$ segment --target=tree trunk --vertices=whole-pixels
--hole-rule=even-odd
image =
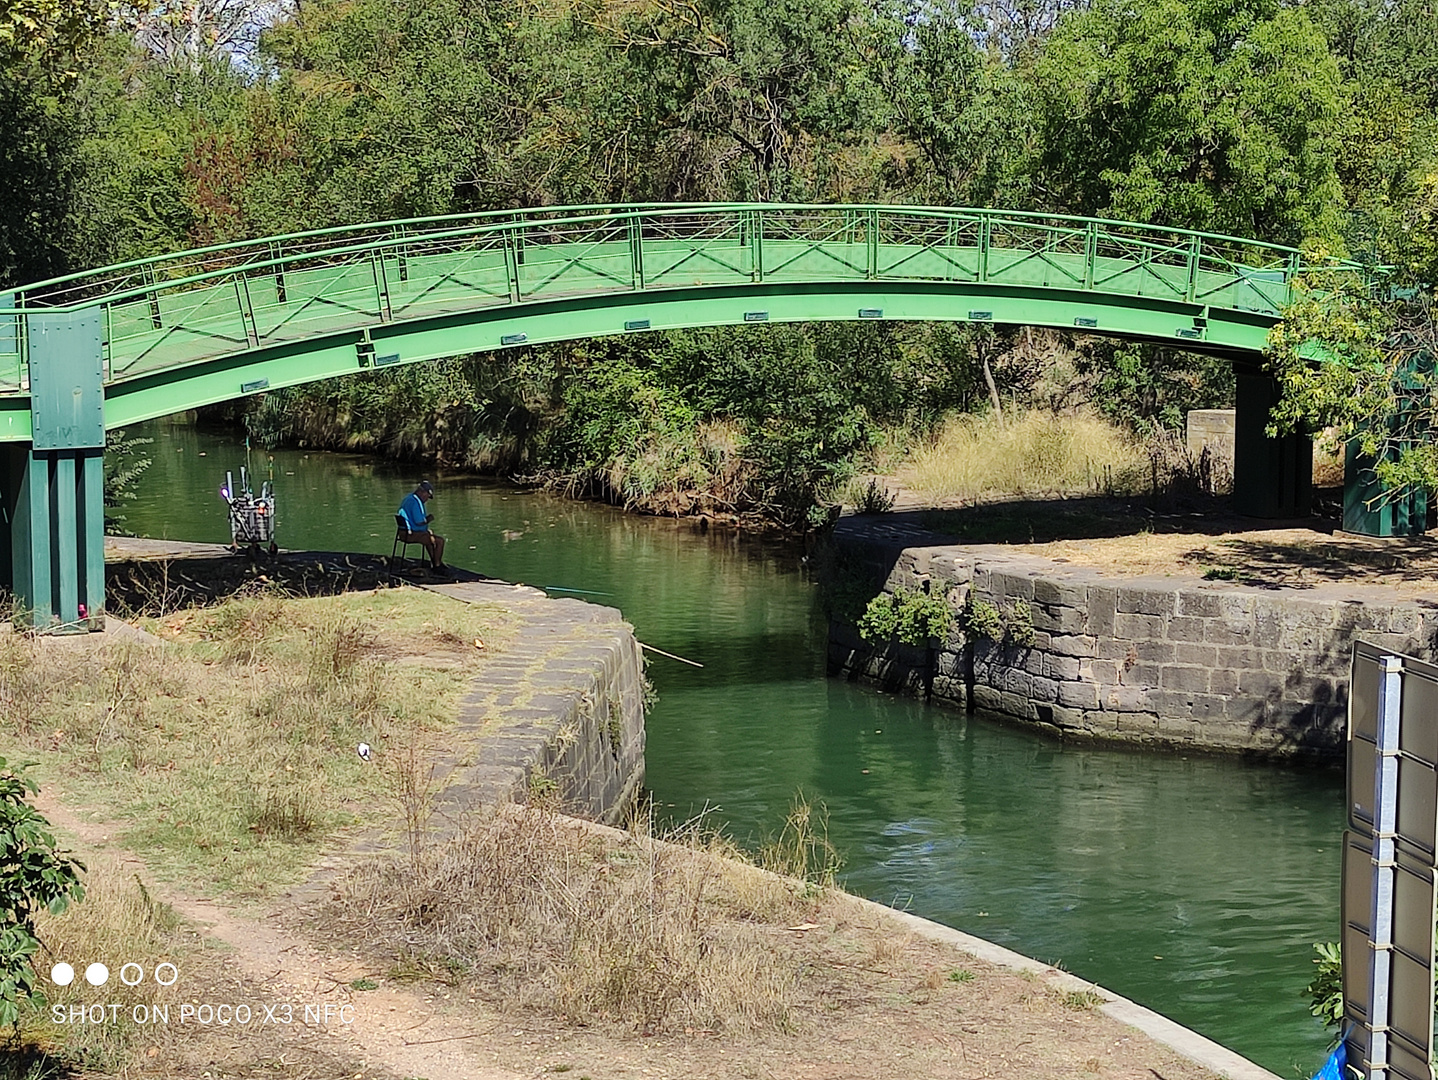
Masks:
[[[998,425],[1001,430],[1005,427],[1001,401],[991,369],[988,356],[984,355],[982,359],[983,372]]]

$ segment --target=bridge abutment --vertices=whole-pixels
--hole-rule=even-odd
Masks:
[[[16,624],[50,632],[80,632],[103,629],[105,600],[103,546],[104,361],[101,311],[90,309],[78,311],[39,311],[25,315],[31,418],[31,441],[5,443],[0,454],[0,492],[6,524],[7,557],[0,565],[8,569]]]
[[[1271,439],[1265,432],[1271,408],[1281,399],[1277,381],[1266,373],[1237,367],[1236,373],[1233,504],[1235,512],[1248,516],[1272,519],[1307,518],[1312,508],[1312,439],[1306,435],[1296,434]]]
[[[0,502],[8,528],[4,532],[0,563],[7,570],[17,625],[53,632],[81,632],[104,629],[104,598],[103,451],[99,449],[36,451],[31,444],[0,444]]]

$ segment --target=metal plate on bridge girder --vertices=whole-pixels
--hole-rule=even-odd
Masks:
[[[26,315],[32,419],[32,439],[35,450],[101,448],[105,445],[102,332],[101,313],[97,308],[75,312],[35,312]]]

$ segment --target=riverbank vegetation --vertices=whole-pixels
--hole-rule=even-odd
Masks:
[[[555,204],[689,199],[913,202],[1101,215],[1227,233],[1381,260],[1432,247],[1438,53],[1424,1],[1206,4],[1191,0],[924,7],[883,0],[724,0],[693,9],[657,3],[468,4],[465,0],[255,0],[195,9],[193,18],[175,19],[169,5],[26,4],[0,17],[0,168],[0,288],[74,269],[226,240],[369,220]],[[540,478],[572,491],[662,513],[735,513],[803,527],[850,474],[931,433],[946,415],[1028,406],[1099,413],[1140,435],[1176,428],[1188,408],[1231,404],[1230,365],[1170,349],[1078,335],[983,327],[743,327],[509,350],[265,395],[240,409],[252,431],[268,440],[353,449]],[[1301,424],[1343,395],[1308,392],[1288,378]]]
[[[916,493],[936,502],[955,500],[972,501],[992,495],[1032,496],[1143,491],[1149,481],[1149,458],[1139,440],[1112,424],[1091,416],[1031,411],[1002,422],[996,415],[958,417],[950,420],[934,438],[916,448],[897,474]]]
[[[797,799],[780,836],[751,855],[699,819],[654,837],[642,823],[629,833],[597,828],[559,815],[541,799],[535,807],[501,809],[475,822],[453,842],[412,857],[361,865],[338,887],[339,896],[315,920],[335,940],[366,940],[386,977],[406,982],[424,978],[465,985],[512,1010],[549,1012],[582,1023],[604,1021],[649,1035],[686,1030],[795,1032],[806,1024],[799,1014],[813,1002],[800,935],[780,932],[832,909],[838,857],[823,831],[813,831],[814,808]]]

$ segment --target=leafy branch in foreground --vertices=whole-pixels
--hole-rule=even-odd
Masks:
[[[1310,997],[1312,1014],[1321,1019],[1328,1028],[1336,1029],[1342,1021],[1344,1009],[1341,980],[1342,970],[1340,948],[1336,942],[1322,942],[1314,944],[1316,972],[1306,989]]]
[[[1361,454],[1374,462],[1374,470],[1386,498],[1401,498],[1413,489],[1438,489],[1438,450],[1431,438],[1438,416],[1434,363],[1438,355],[1438,298],[1431,287],[1376,287],[1353,272],[1334,272],[1300,282],[1283,322],[1270,333],[1268,362],[1283,395],[1271,414],[1269,434],[1336,428],[1341,440],[1356,439]]]
[[[38,785],[25,774],[29,766],[10,767],[5,759],[0,757],[0,1027],[18,1025],[21,998],[39,999],[32,959],[42,944],[35,932],[34,917],[42,909],[58,915],[72,902],[83,899],[84,889],[79,877],[84,865],[59,852],[48,822],[27,800],[38,792]]]
[[[152,464],[152,458],[138,455],[137,448],[155,442],[151,437],[127,437],[124,430],[107,431],[104,461],[103,500],[105,510],[114,510],[137,498],[134,488],[138,479]],[[106,515],[105,532],[114,535],[126,535],[120,523],[126,520],[123,514]]]

